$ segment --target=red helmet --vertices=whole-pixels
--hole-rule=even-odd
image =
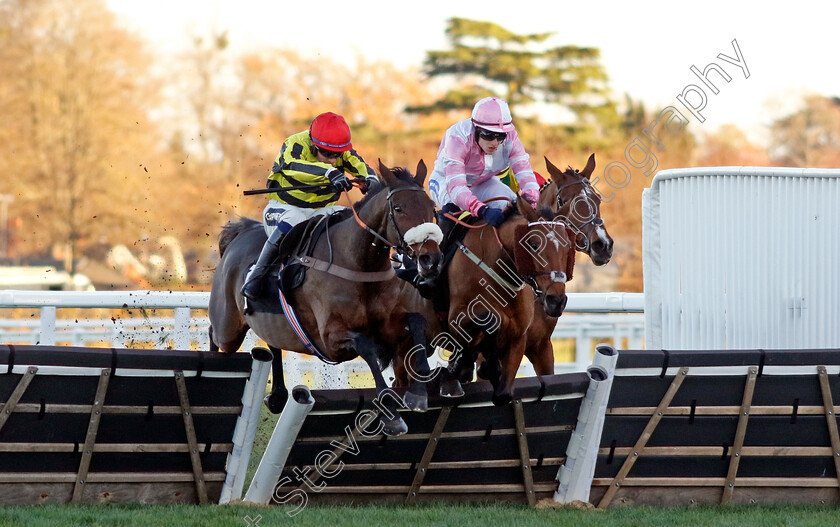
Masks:
[[[343,117],[332,112],[328,112],[318,115],[312,122],[310,128],[310,138],[312,143],[323,149],[338,152],[343,152],[352,149],[350,129]]]

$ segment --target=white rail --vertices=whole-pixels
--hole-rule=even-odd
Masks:
[[[121,347],[153,346],[159,348],[209,350],[209,320],[206,315],[210,293],[201,292],[139,291],[111,292],[21,291],[0,291],[0,310],[26,308],[39,310],[39,318],[0,318],[0,343],[85,346],[102,345]],[[575,339],[574,361],[556,363],[555,372],[585,371],[590,362],[595,343],[610,339],[616,348],[641,349],[644,335],[644,295],[640,293],[570,293],[565,313],[561,318],[553,335],[553,339]],[[285,371],[288,385],[306,384],[312,386],[345,386],[368,375],[366,366],[361,360],[348,362],[340,370],[299,354],[287,354]],[[125,309],[133,311],[127,318],[58,318],[58,310],[71,308],[94,309]],[[258,339],[251,331],[241,349],[249,350],[258,344]],[[147,316],[145,310],[173,310],[173,316]],[[520,370],[521,375],[533,375],[533,367],[525,360]],[[145,316],[137,317],[134,309]]]

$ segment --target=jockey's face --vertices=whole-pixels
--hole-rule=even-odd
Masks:
[[[314,147],[314,152],[316,159],[320,162],[330,164],[335,164],[338,158],[341,156],[342,152],[335,152],[324,149],[318,147]]]
[[[479,136],[478,143],[480,147],[484,153],[492,155],[501,145],[504,140],[494,139],[489,140]]]
[[[476,130],[476,135],[478,144],[484,153],[491,155],[498,149],[502,142],[504,142],[507,134],[503,132],[496,132],[477,127]]]

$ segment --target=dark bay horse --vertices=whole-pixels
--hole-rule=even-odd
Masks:
[[[326,361],[340,363],[361,356],[369,366],[379,395],[388,395],[381,371],[392,359],[395,347],[391,343],[410,338],[414,335],[417,317],[397,306],[397,292],[402,282],[393,273],[389,257],[391,248],[401,248],[416,260],[421,274],[432,277],[438,273],[441,255],[439,246],[440,230],[434,222],[434,204],[422,188],[427,166],[421,161],[414,177],[405,169],[392,170],[380,163],[380,180],[384,185],[370,190],[367,196],[354,206],[358,216],[341,220],[329,228],[329,234],[320,238],[311,257],[331,262],[331,270],[308,269],[306,281],[287,298],[311,342]],[[215,272],[210,299],[211,347],[230,353],[239,349],[249,327],[268,344],[274,355],[272,392],[265,400],[273,413],[280,411],[288,395],[283,379],[281,350],[315,354],[299,338],[283,314],[273,310],[257,310],[243,316],[243,298],[239,292],[246,274],[267,238],[262,223],[244,219],[224,226],[219,243],[221,259]],[[400,435],[408,429],[395,410],[401,402],[390,399],[382,400],[384,409],[381,417],[386,435]],[[406,394],[406,405],[415,410],[425,410],[425,386],[420,385]],[[428,372],[426,353],[413,355],[415,370]],[[334,267],[350,271],[366,281],[333,275]]]
[[[454,352],[457,358],[450,361],[450,370],[441,384],[441,394],[445,396],[460,396],[463,392],[459,383],[471,380],[478,354],[484,358],[479,368],[479,376],[490,381],[494,388],[492,399],[495,405],[505,405],[513,399],[513,382],[525,351],[527,330],[533,318],[535,303],[535,289],[543,292],[539,305],[546,312],[559,315],[566,303],[565,282],[574,260],[573,237],[565,224],[553,221],[549,210],[542,216],[523,199],[518,199],[513,212],[498,229],[486,226],[468,232],[446,271],[449,287],[448,335],[453,340],[442,347]]]
[[[613,241],[606,229],[600,215],[601,198],[590,182],[590,177],[595,167],[595,157],[592,153],[583,171],[579,171],[568,167],[566,171],[561,171],[546,158],[546,166],[551,178],[541,190],[540,204],[551,208],[556,217],[570,225],[575,233],[576,250],[588,254],[593,263],[598,266],[608,263],[612,255]],[[538,303],[535,307],[534,319],[528,330],[525,354],[533,365],[537,375],[550,375],[554,373],[554,356],[551,337],[558,320],[558,315],[547,313]],[[573,279],[570,272],[567,279]]]

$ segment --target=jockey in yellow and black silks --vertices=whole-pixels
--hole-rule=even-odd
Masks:
[[[254,300],[260,293],[263,280],[272,262],[276,258],[281,238],[299,223],[313,216],[331,214],[345,207],[336,205],[343,190],[349,190],[352,186],[348,176],[369,178],[362,191],[366,191],[370,180],[376,178],[376,174],[352,147],[350,129],[343,117],[328,111],[316,117],[308,130],[302,131],[287,138],[274,162],[267,184],[269,189],[278,189],[269,195],[269,202],[263,212],[264,226],[268,238],[256,263],[246,277],[241,292],[247,298]]]

